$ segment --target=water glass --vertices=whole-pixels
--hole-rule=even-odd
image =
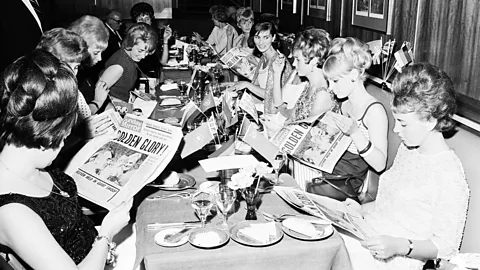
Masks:
[[[202,224],[202,228],[205,227],[205,222],[206,218],[209,213],[211,208],[212,208],[214,199],[214,195],[212,192],[205,190],[199,190],[194,193],[191,198],[191,203],[197,215],[200,219]]]
[[[223,220],[218,223],[217,225],[224,229],[228,229],[231,224],[231,223],[228,222],[228,213],[234,204],[234,203],[236,199],[236,191],[231,189],[226,185],[224,184],[220,184],[217,189],[215,195],[215,201],[217,206],[218,212],[220,212],[223,216]]]

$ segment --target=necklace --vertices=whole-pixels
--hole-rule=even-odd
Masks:
[[[59,188],[52,179],[52,183],[59,191],[59,193],[52,190],[49,190],[33,183],[27,180],[21,176],[11,170],[6,166],[4,162],[0,160],[0,162],[6,170],[10,172],[12,174],[18,177],[22,180],[38,187],[44,190],[48,191],[66,198],[70,198],[70,195],[66,192]]]

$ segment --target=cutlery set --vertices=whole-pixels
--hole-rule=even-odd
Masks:
[[[162,195],[158,196],[147,197],[147,200],[156,200],[172,198],[178,197],[186,199],[189,199],[191,197],[191,193],[187,192],[180,192],[178,193],[166,195]]]

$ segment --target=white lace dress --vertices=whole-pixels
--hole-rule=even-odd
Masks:
[[[431,239],[438,249],[438,257],[445,258],[450,258],[458,253],[465,225],[470,191],[467,183],[461,162],[452,150],[433,155],[424,155],[415,150],[410,150],[401,144],[392,167],[381,176],[378,193],[374,208],[365,215],[365,219],[373,228],[378,235],[387,235],[409,239],[420,240]],[[374,260],[378,269],[422,269],[424,262],[402,256],[398,256],[385,260]]]

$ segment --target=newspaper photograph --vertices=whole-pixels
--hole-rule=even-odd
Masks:
[[[117,133],[94,138],[81,149],[68,165],[66,171],[76,182],[78,190],[80,196],[109,210],[133,196],[148,183],[156,179],[173,157],[183,136],[181,129],[170,125],[136,116],[128,113],[120,124]]]
[[[253,78],[258,62],[255,57],[250,54],[246,53],[239,48],[235,47],[230,50],[223,56],[222,56],[220,60],[233,71],[246,78],[251,81]]]
[[[351,138],[345,135],[339,130],[334,121],[330,112],[327,112],[314,119],[310,118],[295,122],[280,129],[270,140],[283,152],[291,156],[300,162],[308,166],[331,174],[336,164],[351,143]]]
[[[334,226],[351,234],[361,240],[374,235],[374,233],[370,226],[366,223],[360,213],[356,212],[339,201],[323,196],[306,192],[296,188],[288,187],[275,186],[274,190],[281,198],[294,207],[302,211],[314,216],[331,221]]]

